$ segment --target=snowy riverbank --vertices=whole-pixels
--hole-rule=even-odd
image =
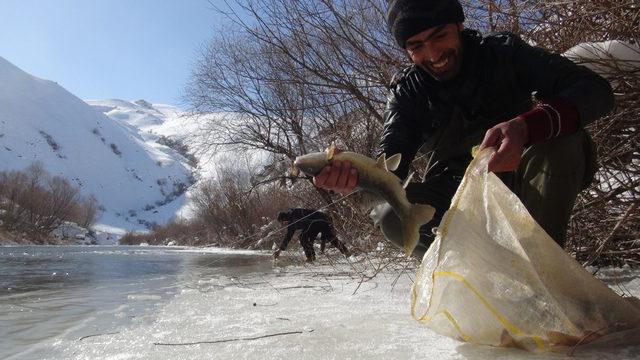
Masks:
[[[371,266],[368,262],[361,260],[352,266],[340,257],[331,258],[340,262],[331,264],[324,257],[315,265],[302,265],[297,259],[285,258],[268,272],[235,277],[221,276],[196,279],[187,276],[180,291],[168,302],[138,321],[124,327],[71,340],[54,340],[24,355],[60,359],[275,359],[283,358],[330,359],[558,359],[566,356],[554,354],[530,354],[518,350],[490,348],[461,343],[438,335],[418,324],[409,314],[409,293],[414,272],[395,269],[382,271],[372,280],[363,283],[354,270]],[[640,296],[640,272],[617,270],[599,272],[616,291],[622,290]],[[640,357],[640,347],[595,353],[576,353],[577,359],[632,359]]]

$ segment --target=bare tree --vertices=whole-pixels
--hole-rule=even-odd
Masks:
[[[60,225],[63,221],[71,218],[74,212],[76,204],[79,199],[79,189],[73,186],[65,179],[61,177],[56,176],[48,178],[40,199],[31,197],[28,206],[29,213],[28,220],[32,227],[33,233],[48,234]]]
[[[228,116],[209,116],[207,144],[213,146],[228,145],[267,151],[290,160],[302,153],[322,149],[334,139],[345,148],[372,155],[380,132],[387,85],[395,72],[406,64],[407,60],[388,33],[385,21],[386,0],[234,0],[228,8],[218,10],[227,16],[227,25],[202,52],[187,91],[188,99],[195,113],[226,112]],[[599,58],[596,65],[606,69],[616,96],[616,110],[588,127],[598,147],[601,167],[597,176],[599,181],[580,196],[572,219],[568,242],[569,249],[588,262],[625,259],[628,263],[640,263],[640,253],[638,215],[640,163],[638,130],[640,126],[640,73],[638,63],[623,67],[613,59]],[[516,32],[528,42],[560,53],[582,42],[621,40],[629,44],[639,44],[640,8],[635,0],[610,1],[606,0],[578,1],[468,0],[463,2],[467,19],[465,25],[483,32],[500,31]],[[354,220],[354,226],[363,221],[356,209],[339,215]],[[329,194],[321,193],[320,198],[326,203],[331,201]],[[311,199],[316,199],[315,190],[306,187]]]
[[[73,221],[84,228],[88,228],[94,224],[98,218],[99,204],[95,196],[91,195],[78,202],[75,207],[74,212],[72,216]]]
[[[80,221],[80,225],[88,226],[94,221],[97,213],[97,202],[92,195],[86,199],[81,199],[79,188],[73,186],[64,178],[57,176],[50,176],[44,169],[41,163],[34,163],[23,171],[0,172],[0,203],[2,226],[11,231],[20,231],[29,233],[37,239],[44,239],[52,231],[65,221]]]
[[[385,101],[385,86],[400,64],[397,60],[399,55],[385,29],[379,21],[383,16],[385,0],[352,1],[276,0],[265,1],[239,0],[225,12],[231,23],[229,29],[216,38],[203,50],[187,90],[188,99],[195,112],[226,111],[234,116],[212,118],[207,131],[210,145],[235,145],[256,149],[261,149],[293,159],[296,155],[325,148],[338,132],[343,135],[338,139],[350,148],[367,153],[373,153],[375,138],[369,135],[380,128],[382,121],[381,111]],[[250,15],[252,23],[246,22],[239,12]]]

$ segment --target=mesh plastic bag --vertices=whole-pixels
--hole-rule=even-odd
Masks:
[[[632,302],[618,295],[588,272],[551,239],[530,215],[518,198],[492,173],[487,172],[487,163],[492,150],[484,150],[472,161],[439,227],[437,236],[421,263],[413,290],[412,316],[440,334],[463,341],[486,345],[516,347],[533,351],[559,350],[565,347],[596,342],[600,345],[617,345],[637,342],[640,325],[640,309]]]

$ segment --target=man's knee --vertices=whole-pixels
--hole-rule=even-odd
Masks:
[[[524,153],[520,167],[514,175],[515,179],[509,186],[520,199],[534,218],[556,242],[563,246],[569,219],[578,193],[591,182],[596,169],[595,154],[590,140],[584,131],[580,131],[574,134],[531,146]]]
[[[535,183],[538,177],[540,182],[546,180],[539,175],[548,175],[548,178],[565,179],[576,182],[576,187],[580,189],[586,188],[592,181],[597,167],[593,145],[588,134],[585,131],[581,130],[576,133],[533,145],[526,149],[522,157],[521,163],[517,173],[523,180]]]

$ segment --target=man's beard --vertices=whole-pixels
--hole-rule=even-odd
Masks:
[[[437,81],[442,82],[450,80],[456,77],[459,73],[461,68],[462,62],[462,48],[457,53],[455,50],[451,49],[444,54],[443,58],[448,58],[449,63],[447,64],[448,68],[446,71],[441,72],[437,72],[432,66],[430,62],[426,64],[422,63],[416,64],[430,75]]]

